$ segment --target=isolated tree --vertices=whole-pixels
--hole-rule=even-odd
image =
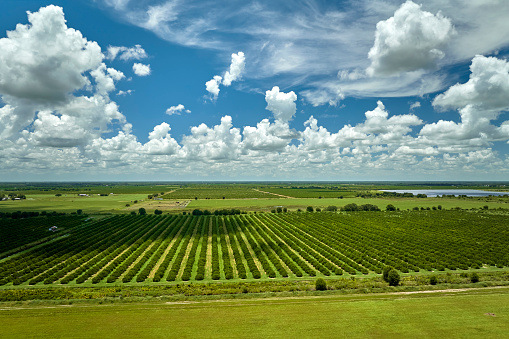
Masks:
[[[398,286],[401,278],[397,270],[393,268],[388,273],[387,281],[390,287],[391,286]]]
[[[432,275],[430,278],[430,284],[432,285],[436,285],[438,283],[438,279],[436,275]]]
[[[318,291],[322,291],[327,290],[327,286],[326,281],[322,278],[318,278],[315,283],[315,289]]]
[[[396,207],[394,205],[390,204],[389,203],[386,207],[386,211],[396,211]]]
[[[83,213],[82,209],[78,209],[76,213],[79,215],[81,215]]]
[[[476,283],[479,282],[479,275],[475,272],[473,272],[470,277],[470,279],[472,283]]]
[[[284,214],[285,213],[288,211],[286,207],[284,207],[283,210]]]
[[[139,208],[138,213],[141,215],[146,215],[146,211],[145,208]]]
[[[388,282],[388,275],[391,269],[393,269],[393,267],[389,266],[385,266],[383,270],[382,275],[384,281]]]
[[[312,206],[308,206],[306,209],[307,212],[313,212],[313,210],[314,210]]]
[[[154,214],[159,215],[161,215],[163,212],[160,210],[156,209],[154,212]]]
[[[282,207],[277,207],[276,209],[277,213],[282,213]]]
[[[337,211],[337,207],[335,206],[331,206],[333,205],[329,206],[326,208],[326,211],[336,212]]]

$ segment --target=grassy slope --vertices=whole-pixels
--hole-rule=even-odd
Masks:
[[[340,337],[359,338],[374,337],[419,338],[442,337],[449,338],[468,337],[499,338],[506,337],[509,330],[509,288],[459,292],[339,296],[331,296],[284,299],[275,298],[222,301],[207,301],[187,304],[183,303],[147,303],[112,305],[32,306],[0,308],[0,338],[17,338],[35,336],[42,338],[67,337],[80,338],[99,337],[103,338],[178,337],[204,337],[208,338],[241,337]]]

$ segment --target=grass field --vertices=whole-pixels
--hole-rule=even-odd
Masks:
[[[80,209],[89,214],[100,213],[129,213],[143,207],[151,214],[157,209],[171,213],[201,209],[211,210],[236,208],[247,211],[270,211],[278,206],[284,206],[291,210],[304,209],[308,206],[323,208],[333,205],[339,207],[352,203],[377,205],[382,211],[390,203],[403,210],[419,207],[429,208],[440,205],[445,209],[458,208],[469,209],[487,206],[491,209],[500,207],[509,208],[509,199],[501,197],[457,198],[365,198],[355,197],[357,194],[384,188],[403,188],[407,186],[362,184],[353,185],[327,184],[320,185],[302,184],[297,186],[288,184],[202,184],[158,184],[154,183],[128,184],[124,183],[98,184],[89,183],[31,184],[0,184],[0,196],[10,192],[27,195],[25,200],[12,200],[0,201],[0,212],[29,211],[45,211],[72,212]],[[149,200],[148,195],[156,194],[164,196],[164,200]],[[431,188],[434,186],[418,185],[410,188]],[[452,188],[460,186],[435,186],[435,188]],[[486,189],[491,187],[480,187],[474,185],[473,187]],[[88,197],[78,196],[87,193]],[[99,194],[108,194],[100,197]]]
[[[286,338],[365,338],[369,337],[384,338],[465,338],[469,337],[504,338],[509,331],[509,288],[498,288],[452,292],[343,296],[329,295],[301,298],[276,298],[218,301],[163,303],[147,303],[100,305],[81,304],[65,305],[24,305],[17,307],[0,307],[0,338],[56,338],[60,337],[87,338],[95,337],[106,338],[165,338],[169,337],[196,338],[265,338],[269,337]]]
[[[86,213],[122,212],[125,208],[125,204],[133,204],[134,199],[140,201],[147,198],[147,194],[122,194],[103,196],[93,195],[87,196],[78,196],[75,194],[64,193],[62,196],[58,197],[53,194],[41,194],[27,195],[26,200],[9,200],[0,202],[0,211],[6,212],[23,211],[45,211],[74,212],[78,209],[82,209]]]
[[[459,207],[465,209],[480,208],[486,205],[491,209],[502,208],[509,208],[509,199],[503,198],[427,198],[423,199],[413,198],[346,198],[342,199],[332,198],[305,198],[287,199],[274,196],[270,198],[218,199],[210,199],[186,200],[176,199],[160,201],[154,200],[148,200],[146,194],[120,194],[104,196],[93,195],[88,197],[80,197],[73,194],[63,194],[60,198],[52,194],[38,194],[34,195],[28,195],[26,200],[6,201],[0,201],[0,211],[4,212],[25,211],[46,211],[73,212],[80,209],[89,214],[100,213],[129,213],[143,207],[151,214],[156,209],[171,212],[191,211],[195,209],[206,209],[210,210],[235,208],[247,211],[270,211],[278,206],[284,206],[291,210],[304,209],[308,206],[323,208],[331,205],[339,207],[352,203],[361,204],[374,204],[383,210],[389,203],[403,210],[418,207],[431,207],[441,205],[446,209]],[[186,205],[175,205],[176,201],[190,203]],[[132,203],[137,200],[137,204]],[[126,204],[131,204],[127,208]]]
[[[486,198],[409,198],[346,198],[342,199],[332,198],[298,198],[294,199],[272,199],[212,200],[192,200],[187,207],[188,210],[197,209],[207,209],[212,210],[227,208],[236,208],[249,211],[269,211],[278,206],[284,206],[291,210],[295,210],[299,209],[305,210],[307,206],[319,207],[323,209],[330,205],[341,207],[351,203],[355,203],[359,205],[366,204],[373,204],[384,210],[388,204],[392,204],[396,207],[402,210],[411,209],[415,207],[431,207],[440,205],[446,209],[450,209],[458,207],[465,209],[469,209],[474,208],[478,209],[486,205],[491,209],[502,207],[503,208],[509,208],[509,199],[503,198],[488,199]]]

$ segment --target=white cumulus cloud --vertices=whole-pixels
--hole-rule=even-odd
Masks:
[[[136,45],[132,47],[118,46],[108,46],[106,58],[109,60],[113,60],[118,57],[120,59],[124,61],[133,60],[140,60],[148,57],[146,52],[141,45]]]
[[[141,76],[146,76],[150,75],[151,72],[150,65],[148,64],[134,63],[133,66],[133,70],[136,75]]]
[[[232,56],[231,63],[229,71],[226,71],[224,75],[222,84],[226,86],[230,86],[232,82],[240,79],[244,70],[245,66],[245,57],[243,52],[238,52],[237,54],[233,53]]]
[[[206,88],[207,92],[208,92],[212,95],[212,99],[215,100],[216,100],[218,96],[220,91],[219,86],[222,80],[222,77],[217,75],[210,80],[205,83]]]
[[[296,111],[296,105],[297,95],[292,91],[288,93],[280,92],[279,86],[275,86],[270,90],[266,91],[265,99],[267,103],[266,109],[270,111],[274,114],[274,118],[282,122],[287,122],[292,119]]]
[[[443,48],[450,38],[454,31],[451,21],[440,13],[434,14],[422,10],[420,6],[411,1],[406,1],[394,14],[394,16],[377,24],[374,44],[368,55],[372,62],[366,72],[370,75],[393,75],[403,72],[409,72],[424,69],[434,69],[438,61],[444,57]]]
[[[176,105],[178,106],[172,106],[166,110],[166,114],[171,115],[179,115],[183,112],[187,113],[191,113],[192,112],[188,109],[185,109],[185,106],[181,104]]]
[[[229,70],[225,72],[223,76],[216,75],[210,80],[206,82],[206,89],[211,95],[212,100],[217,100],[220,90],[219,86],[222,84],[227,87],[230,86],[233,81],[238,81],[242,76],[245,66],[245,57],[244,53],[240,51],[241,52],[231,54],[231,62]]]
[[[468,81],[463,84],[457,84],[451,87],[444,93],[437,96],[433,101],[433,105],[437,107],[457,109],[468,105],[472,105],[480,110],[504,110],[509,109],[509,63],[505,60],[500,59],[493,57],[486,57],[478,55],[473,58],[470,68],[471,73]]]

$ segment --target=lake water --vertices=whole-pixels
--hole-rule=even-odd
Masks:
[[[493,196],[498,196],[509,195],[509,192],[499,192],[478,190],[466,189],[430,189],[428,190],[381,190],[386,192],[407,193],[411,193],[415,195],[420,194],[425,194],[429,197],[433,197],[445,195],[454,195],[456,196],[461,195],[465,195],[471,197],[479,197],[492,195]]]

